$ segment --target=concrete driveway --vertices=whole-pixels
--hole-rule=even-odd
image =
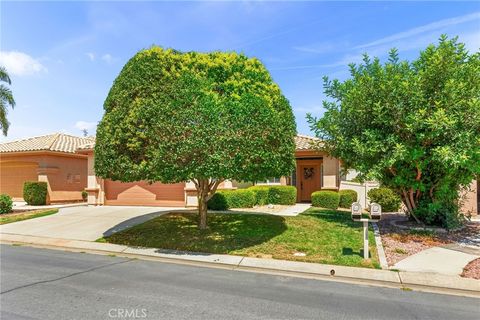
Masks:
[[[66,239],[93,241],[99,238],[113,233],[143,222],[171,211],[185,209],[183,208],[161,207],[144,207],[102,206],[97,207],[89,206],[77,207],[61,208],[57,214],[13,223],[0,226],[0,234],[14,234]]]

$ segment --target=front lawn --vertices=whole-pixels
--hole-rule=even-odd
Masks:
[[[49,215],[54,214],[58,212],[58,209],[54,208],[52,209],[44,209],[28,211],[20,212],[16,212],[5,214],[0,215],[0,225],[11,223],[19,221],[31,219]]]
[[[379,267],[373,234],[370,231],[370,253],[373,257],[368,261],[363,261],[363,233],[361,223],[351,222],[350,213],[338,211],[311,208],[304,213],[296,217],[284,217],[269,215],[222,213],[208,213],[208,220],[209,229],[201,232],[197,227],[197,214],[186,212],[173,212],[153,219],[144,223],[114,234],[103,240],[112,243],[136,246],[210,253],[227,254],[322,263],[352,266],[373,267]]]

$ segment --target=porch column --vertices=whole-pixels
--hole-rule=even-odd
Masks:
[[[94,168],[94,155],[93,150],[89,150],[87,154],[88,155],[87,166],[87,188],[85,189],[88,193],[87,202],[90,205],[104,205],[104,183],[102,178],[96,176]]]
[[[323,160],[323,164],[322,189],[338,189],[339,187],[339,163],[338,159],[330,157],[324,157]]]

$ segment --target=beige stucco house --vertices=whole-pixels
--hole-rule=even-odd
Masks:
[[[130,183],[124,183],[101,178],[96,176],[94,170],[94,143],[90,142],[79,147],[76,152],[88,157],[88,197],[89,204],[98,205],[139,205],[162,206],[197,206],[196,190],[192,182],[172,184],[165,184],[157,183],[149,184],[143,181]],[[323,189],[339,189],[339,161],[321,152],[312,149],[312,145],[320,141],[315,138],[302,135],[295,136],[297,167],[292,176],[268,179],[268,181],[258,182],[256,184],[264,184],[293,185],[297,187],[297,201],[310,201],[311,192]],[[224,181],[218,189],[237,189],[237,183],[233,181]]]
[[[96,177],[94,169],[94,137],[79,137],[57,133],[48,135],[0,144],[0,193],[7,193],[16,200],[23,200],[23,182],[28,181],[44,181],[48,183],[49,202],[61,202],[82,201],[81,191],[86,190],[88,194],[88,203],[94,205],[134,205],[157,206],[196,206],[196,190],[192,182],[171,184],[149,183],[143,181],[127,183]],[[272,178],[267,181],[256,182],[257,184],[282,185],[292,185],[297,187],[297,202],[310,202],[312,192],[319,190],[334,189],[356,189],[366,207],[366,195],[368,189],[377,186],[365,184],[357,186],[353,183],[344,181],[340,176],[340,161],[314,148],[320,141],[315,138],[298,134],[295,138],[296,148],[296,168],[292,175],[287,177]],[[478,181],[473,181],[469,192],[464,193],[463,211],[474,215],[478,213],[480,199]],[[233,189],[249,186],[235,181],[226,181],[220,185],[219,189]]]
[[[82,201],[81,193],[87,186],[87,167],[88,157],[75,151],[81,145],[93,141],[93,138],[86,138],[57,133],[48,135],[29,138],[0,144],[0,193],[5,193],[9,195],[16,201],[23,201],[23,186],[25,181],[44,181],[48,183],[48,202],[61,202]]]

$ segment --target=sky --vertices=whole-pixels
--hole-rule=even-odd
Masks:
[[[390,48],[397,47],[402,60],[414,60],[428,44],[436,43],[442,33],[458,37],[472,53],[480,49],[480,2],[251,2],[247,1],[231,2],[86,2],[11,2],[1,0],[0,5],[0,64],[6,67],[11,77],[16,107],[7,114],[11,125],[7,137],[0,137],[0,142],[58,132],[80,135],[85,128],[89,135],[94,135],[96,126],[103,116],[103,103],[113,82],[126,62],[139,50],[155,45],[186,51],[235,51],[261,59],[290,102],[296,118],[298,133],[312,135],[305,117],[308,112],[320,118],[323,112],[322,102],[325,98],[322,76],[342,80],[348,79],[348,63],[360,62],[362,53],[385,59]]]

